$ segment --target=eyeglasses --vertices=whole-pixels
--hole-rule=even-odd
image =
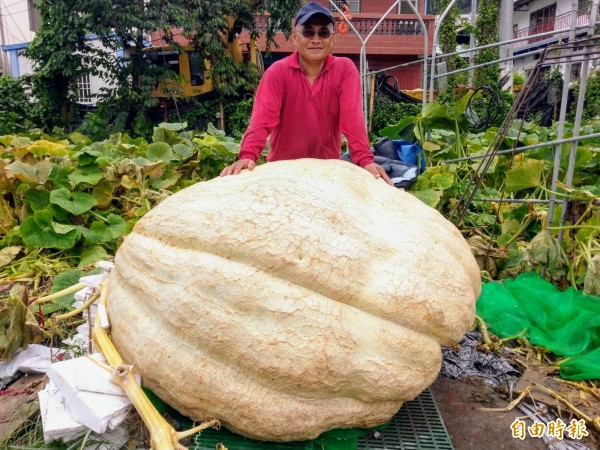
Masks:
[[[315,35],[318,35],[319,39],[326,40],[324,39],[329,39],[333,33],[328,28],[324,28],[320,29],[317,31],[311,28],[304,28],[301,30],[296,29],[297,32],[301,33],[304,38],[309,39],[313,39]]]

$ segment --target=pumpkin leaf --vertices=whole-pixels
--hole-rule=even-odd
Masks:
[[[585,276],[584,285],[584,293],[590,295],[600,296],[600,254],[595,255],[588,264],[587,271]]]
[[[182,175],[175,171],[171,171],[164,174],[163,178],[158,179],[152,181],[151,186],[152,188],[157,190],[164,189],[168,189],[173,186],[178,182]]]
[[[164,142],[156,142],[149,145],[146,154],[146,158],[150,161],[161,161],[168,162],[173,159],[173,151],[170,145]]]
[[[83,134],[76,131],[69,133],[68,137],[71,141],[72,142],[77,145],[78,144],[88,145],[92,143],[92,140],[87,136],[83,135]]]
[[[80,278],[84,275],[83,271],[71,269],[61,273],[53,278],[53,286],[50,292],[52,294],[68,288],[78,283]],[[44,314],[48,314],[63,309],[70,309],[74,301],[74,293],[72,293],[57,299],[50,303],[43,304],[41,308]]]
[[[108,208],[113,198],[113,193],[114,189],[112,184],[107,180],[100,180],[94,187],[91,194],[97,202],[97,208],[104,209]]]
[[[65,233],[56,231],[53,225],[51,212],[47,210],[43,210],[34,212],[34,215],[27,218],[20,224],[19,231],[27,248],[45,248],[68,249],[72,248],[79,238],[79,234],[77,230],[73,229]]]
[[[50,202],[50,194],[48,190],[42,189],[32,189],[27,190],[24,195],[23,199],[31,208],[35,212],[47,208]]]
[[[432,207],[436,207],[442,197],[443,192],[433,189],[429,188],[425,189],[416,191],[410,191],[412,194],[428,206]]]
[[[89,229],[82,228],[81,230],[82,234],[87,241],[94,244],[107,242],[115,240],[124,234],[126,224],[124,219],[120,216],[113,214],[109,214],[107,217],[107,223],[100,221],[94,221],[91,225]]]
[[[28,147],[31,143],[32,142],[30,138],[25,136],[17,136],[12,139],[10,145],[14,147]]]
[[[431,177],[431,183],[436,187],[441,190],[448,189],[453,186],[454,180],[454,174],[446,172],[436,174]]]
[[[25,348],[31,343],[41,342],[45,336],[36,321],[32,311],[27,306],[28,295],[25,289],[22,285],[16,285],[11,290],[7,298],[0,300],[0,360],[11,360],[20,348]]]
[[[52,170],[48,179],[54,186],[56,188],[61,188],[71,189],[71,183],[69,179],[70,170],[66,167],[60,166],[56,164],[52,164]]]
[[[438,144],[430,141],[424,141],[422,146],[423,150],[428,151],[436,151],[441,149],[441,145]]]
[[[394,125],[389,125],[382,129],[379,134],[383,137],[388,137],[392,139],[397,139],[400,132],[409,126],[414,125],[415,120],[417,116],[409,116],[404,118]]]
[[[71,182],[75,185],[82,183],[86,183],[90,185],[94,185],[98,183],[104,176],[104,172],[97,167],[92,166],[82,169],[77,169],[71,173],[68,177]]]
[[[194,148],[188,145],[181,143],[173,145],[172,149],[175,154],[176,155],[181,159],[186,159],[192,156],[195,152]]]
[[[157,129],[162,129],[176,131],[180,131],[184,129],[188,126],[187,122],[175,122],[171,123],[167,122],[163,122],[158,125]]]
[[[176,125],[179,124],[161,124],[161,126],[154,128],[152,140],[154,144],[160,142],[169,144],[171,146],[181,142],[182,138],[178,136],[175,130],[168,129],[167,126]]]
[[[548,232],[542,229],[538,235],[533,238],[529,244],[528,249],[530,260],[535,264],[540,264],[547,265],[553,275],[558,276],[566,274],[565,267],[568,267],[569,261],[563,249],[557,239]]]
[[[527,159],[519,166],[508,171],[506,175],[506,190],[509,192],[514,192],[529,188],[541,186],[542,171],[544,166],[544,161],[532,159]]]
[[[36,141],[29,146],[29,151],[34,155],[40,158],[47,156],[63,156],[68,155],[70,151],[68,147],[67,148],[68,142],[66,141],[52,142],[45,140]]]
[[[0,267],[3,267],[9,265],[21,251],[23,247],[17,246],[10,246],[4,248],[0,250]]]
[[[93,264],[99,261],[108,259],[109,255],[103,247],[99,245],[94,245],[90,247],[83,250],[80,255],[80,261],[77,268],[82,268]]]
[[[23,182],[33,184],[44,184],[48,179],[52,170],[52,164],[48,161],[41,161],[32,165],[19,161],[15,161],[5,167],[5,170],[9,178],[15,178]]]
[[[59,206],[74,215],[79,215],[89,210],[93,207],[97,205],[97,201],[90,195],[83,192],[72,192],[64,188],[56,189],[50,192],[50,201],[51,203]]]

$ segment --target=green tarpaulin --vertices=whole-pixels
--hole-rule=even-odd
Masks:
[[[545,347],[557,355],[571,358],[560,366],[560,373],[563,378],[572,380],[593,379],[600,379],[600,297],[584,294],[571,288],[560,292],[554,285],[540,277],[537,273],[524,273],[513,280],[509,279],[485,284],[477,305],[477,314],[486,322],[493,333],[501,337],[525,336],[535,345]]]

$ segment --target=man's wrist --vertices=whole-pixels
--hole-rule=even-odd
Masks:
[[[238,160],[250,160],[254,162],[256,162],[257,158],[252,152],[245,150],[240,150],[238,157]]]

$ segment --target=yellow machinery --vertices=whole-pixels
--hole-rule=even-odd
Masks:
[[[181,46],[165,46],[151,47],[144,50],[154,65],[164,67],[178,76],[168,83],[159,85],[151,92],[153,96],[162,99],[186,97],[194,97],[211,93],[213,89],[212,81],[207,73],[210,68],[210,63],[202,58],[200,53],[193,45],[185,45]],[[240,40],[241,26],[234,18],[226,17],[229,33],[222,37],[227,50],[237,64],[248,63],[258,65],[259,59],[255,40],[251,39],[243,51]]]

